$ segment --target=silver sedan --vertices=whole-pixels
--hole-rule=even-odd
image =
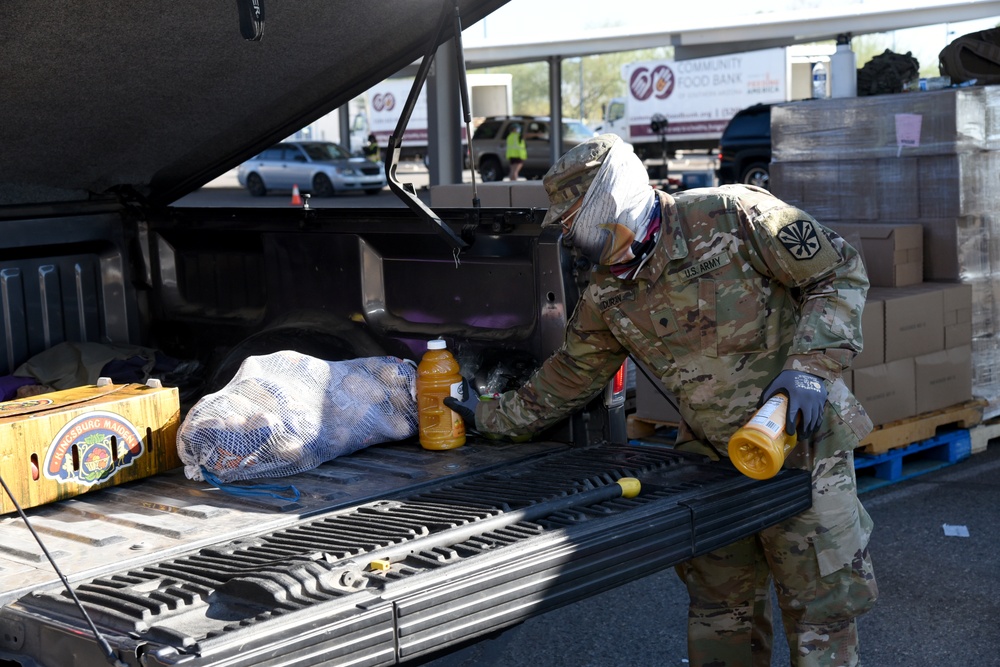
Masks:
[[[238,182],[254,196],[264,196],[270,192],[298,190],[319,197],[330,197],[336,194],[354,192],[375,195],[387,185],[383,162],[351,156],[346,149],[335,143],[323,141],[287,141],[276,145],[240,165],[237,171]]]

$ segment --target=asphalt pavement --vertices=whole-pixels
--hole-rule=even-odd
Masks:
[[[174,205],[184,207],[253,207],[276,208],[293,206],[288,192],[269,194],[263,197],[252,197],[245,188],[240,186],[234,169],[213,180],[201,188],[178,200]],[[378,195],[370,196],[363,193],[344,193],[325,198],[309,197],[310,208],[395,208],[407,206],[386,186]],[[402,183],[411,183],[424,203],[429,203],[429,174],[427,168],[420,162],[404,161],[397,166],[396,177]],[[464,171],[464,182],[471,182],[471,172]]]
[[[238,182],[235,168],[210,182],[198,190],[175,202],[176,206],[191,207],[264,207],[271,208],[292,206],[290,193],[274,193],[263,197],[252,197]],[[378,195],[370,196],[360,193],[343,193],[327,198],[311,197],[308,204],[312,208],[358,208],[405,207],[405,203],[386,187]],[[422,162],[406,160],[397,164],[396,177],[402,183],[412,185],[423,202],[429,205],[429,194],[430,175],[427,168]],[[670,162],[670,172],[676,174],[683,171],[712,169],[714,164],[710,155],[684,155]],[[471,183],[473,176],[471,170],[463,170],[462,183]]]
[[[986,667],[1000,664],[1000,440],[984,451],[955,464],[915,478],[862,493],[861,499],[876,524],[870,547],[881,596],[872,611],[859,619],[862,663],[865,667]],[[686,667],[686,592],[672,570],[662,571],[575,604],[535,617],[497,636],[425,664],[431,667],[605,667],[631,666]],[[771,666],[789,665],[788,647],[779,629]],[[947,536],[943,526],[965,526],[969,537]]]

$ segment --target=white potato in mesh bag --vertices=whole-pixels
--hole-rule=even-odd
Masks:
[[[189,479],[204,479],[206,471],[224,482],[293,475],[340,456],[374,444],[413,437],[417,427],[415,395],[416,370],[413,362],[394,357],[374,357],[330,362],[289,350],[247,358],[231,381],[222,390],[205,396],[192,407],[178,431],[178,450]]]

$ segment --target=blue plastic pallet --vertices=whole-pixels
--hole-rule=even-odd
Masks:
[[[971,456],[971,437],[968,429],[959,429],[937,435],[901,448],[893,449],[877,455],[872,455],[855,452],[855,469],[857,473],[859,492],[867,491],[915,477],[955,463]]]

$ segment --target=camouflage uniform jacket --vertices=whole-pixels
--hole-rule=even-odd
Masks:
[[[630,353],[654,373],[678,397],[684,422],[681,439],[711,443],[724,455],[730,435],[751,416],[763,389],[783,368],[804,371],[827,380],[828,408],[836,410],[860,440],[871,430],[871,422],[840,376],[862,348],[861,319],[868,282],[858,253],[838,235],[818,224],[811,216],[759,189],[741,185],[686,191],[674,197],[659,191],[662,220],[657,244],[633,281],[620,279],[603,266],[595,269],[568,325],[564,345],[519,389],[477,406],[477,427],[484,433],[515,437],[536,433],[590,400]],[[814,443],[816,458],[831,456],[835,450],[853,449],[858,443]]]

